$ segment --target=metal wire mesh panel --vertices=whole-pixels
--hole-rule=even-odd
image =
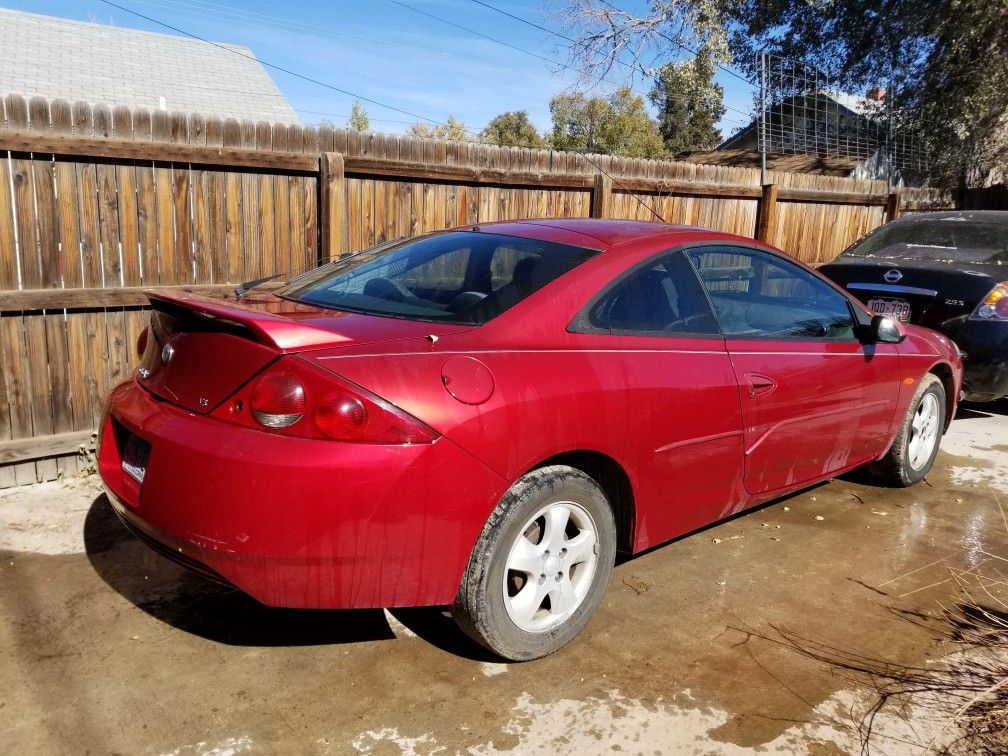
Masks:
[[[800,154],[851,161],[853,171],[863,177],[888,179],[895,183],[923,174],[927,169],[927,150],[924,142],[914,130],[906,113],[899,108],[890,92],[875,86],[862,97],[845,91],[839,80],[828,76],[814,67],[776,55],[763,53],[760,58],[760,92],[759,148],[762,154]]]

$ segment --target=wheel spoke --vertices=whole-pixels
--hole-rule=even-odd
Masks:
[[[560,615],[565,614],[575,608],[578,602],[574,587],[568,576],[565,573],[560,581],[554,582],[548,593],[550,599],[551,613]]]
[[[521,622],[529,623],[542,605],[546,593],[543,586],[536,580],[530,579],[516,595],[508,599],[512,615]]]
[[[564,547],[567,551],[567,564],[574,565],[587,561],[595,555],[596,535],[592,530],[584,529],[576,536],[565,543]]]
[[[526,537],[522,536],[515,542],[508,559],[507,568],[530,575],[537,578],[541,572],[543,564],[543,560],[540,547],[530,542]]]
[[[916,462],[919,452],[921,444],[921,436],[919,432],[914,432],[911,437],[908,448],[908,453],[912,464]]]
[[[566,539],[565,533],[570,516],[568,508],[562,505],[558,505],[549,509],[545,515],[545,523],[542,541],[551,552],[555,554],[562,548]]]

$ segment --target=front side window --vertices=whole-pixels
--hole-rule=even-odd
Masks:
[[[600,295],[576,321],[574,330],[631,335],[720,335],[712,312],[703,291],[689,262],[681,252],[673,252],[628,272]]]
[[[538,240],[474,231],[452,231],[376,247],[337,261],[295,281],[278,294],[287,298],[318,306],[399,318],[480,325],[495,317],[544,286],[598,253],[596,250]]]
[[[854,339],[854,323],[849,303],[845,297],[820,279],[802,268],[778,257],[761,251],[734,247],[693,248],[687,252],[709,296],[722,331],[726,336],[738,338],[818,340],[840,341]]]

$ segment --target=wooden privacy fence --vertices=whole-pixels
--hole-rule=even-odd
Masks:
[[[772,172],[765,187],[754,170],[429,140],[335,129],[256,123],[23,98],[13,95],[4,98],[0,140],[0,487],[49,479],[78,470],[77,449],[100,421],[107,390],[134,368],[135,343],[145,321],[144,287],[169,286],[226,295],[241,281],[312,266],[323,260],[379,241],[462,225],[522,217],[617,217],[699,225],[766,239],[808,263],[826,262],[854,240],[898,213],[949,206],[948,197],[917,189],[894,195],[880,182]]]

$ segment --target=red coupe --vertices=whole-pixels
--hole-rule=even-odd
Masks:
[[[138,371],[112,391],[100,439],[100,470],[116,513],[139,538],[174,561],[274,606],[332,608],[450,605],[459,624],[471,636],[502,657],[521,661],[549,654],[578,635],[600,603],[618,552],[638,552],[776,497],[869,463],[891,485],[915,484],[929,471],[959,398],[962,366],[956,346],[936,332],[873,315],[845,292],[782,253],[748,239],[704,229],[625,221],[536,220],[485,224],[380,245],[332,262],[269,291],[240,289],[237,303],[154,290],[150,326],[140,338]]]

